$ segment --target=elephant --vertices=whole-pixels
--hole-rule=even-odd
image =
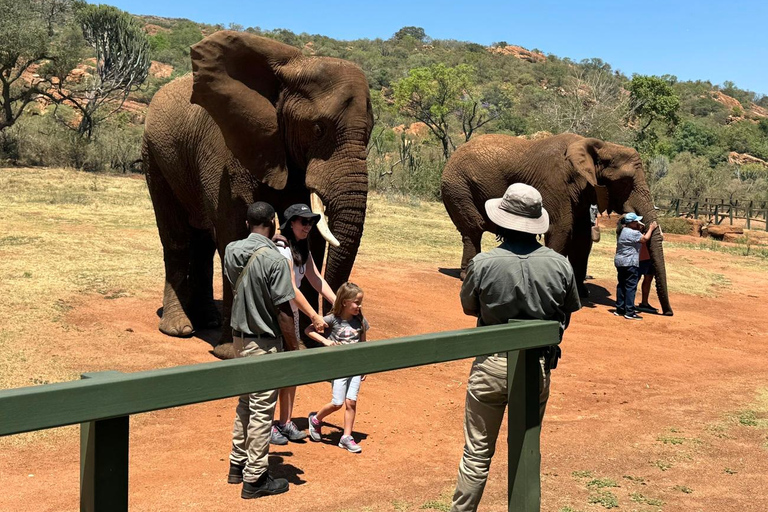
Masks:
[[[334,289],[348,279],[360,245],[365,218],[368,187],[366,149],[374,123],[367,79],[359,67],[342,59],[304,56],[297,48],[266,38],[235,31],[217,31],[191,47],[192,72],[160,88],[149,105],[142,144],[142,160],[164,255],[165,281],[160,331],[171,336],[188,337],[198,329],[225,326],[213,354],[225,358],[232,357],[230,317],[233,294],[229,282],[223,281],[223,314],[219,314],[213,298],[213,257],[217,250],[222,260],[227,243],[248,236],[245,220],[248,205],[256,201],[268,201],[279,213],[293,203],[309,204],[322,218],[310,239],[314,259],[321,268],[327,239],[331,245],[326,262],[326,280]]]
[[[601,211],[624,213],[635,212],[648,222],[656,220],[656,213],[639,154],[633,148],[568,133],[537,140],[527,140],[512,136],[499,134],[483,135],[473,139],[457,149],[446,164],[441,181],[441,196],[448,214],[462,236],[463,248],[460,277],[465,278],[467,264],[480,251],[483,231],[495,232],[495,227],[485,213],[484,204],[486,200],[501,197],[510,183],[521,182],[537,188],[543,196],[543,205],[550,215],[550,226],[544,238],[546,245],[570,259],[581,297],[589,296],[584,284],[588,258],[592,245],[589,209],[591,204],[598,204]],[[652,261],[655,267],[658,297],[664,314],[669,316],[673,314],[669,301],[661,235],[655,230],[649,244]]]

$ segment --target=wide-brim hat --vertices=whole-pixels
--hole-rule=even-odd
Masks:
[[[312,212],[309,206],[305,204],[294,204],[287,208],[284,213],[284,221],[280,226],[280,230],[284,231],[292,220],[298,217],[313,219],[316,224],[321,219],[321,215]]]
[[[549,213],[543,208],[541,195],[534,187],[521,183],[515,183],[508,187],[503,197],[486,201],[485,205],[486,213],[493,223],[503,228],[533,234],[543,234],[549,229]]]

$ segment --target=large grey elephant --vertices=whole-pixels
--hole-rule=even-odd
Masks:
[[[227,243],[247,236],[245,217],[248,204],[258,200],[270,202],[280,214],[289,204],[310,203],[314,211],[325,215],[311,239],[314,258],[321,267],[325,243],[321,235],[331,242],[326,269],[326,279],[334,289],[348,278],[359,247],[365,216],[368,187],[366,149],[373,123],[368,84],[362,71],[352,63],[332,58],[303,56],[298,49],[269,39],[232,31],[218,31],[191,47],[193,73],[175,80],[158,91],[149,106],[143,142],[143,162],[164,253],[165,283],[160,331],[171,336],[190,336],[196,328],[219,326],[222,321],[213,300],[213,257],[216,249],[222,257]],[[223,307],[224,327],[216,355],[231,357],[231,331],[229,325],[232,297],[230,286],[225,281]]]
[[[478,137],[460,147],[449,159],[443,173],[441,185],[442,199],[451,219],[461,234],[464,246],[461,266],[462,280],[468,263],[480,250],[483,231],[494,232],[494,225],[488,220],[483,204],[490,198],[501,197],[510,183],[521,182],[533,186],[541,192],[544,205],[550,216],[550,228],[545,237],[546,245],[569,258],[582,296],[588,295],[584,284],[588,258],[592,246],[589,206],[600,203],[601,209],[620,213],[635,212],[649,222],[657,218],[639,154],[631,148],[573,134],[563,134],[538,140],[527,140],[505,135],[486,135]],[[657,291],[664,314],[673,315],[669,300],[661,236],[655,231],[650,242],[650,254],[656,270]]]

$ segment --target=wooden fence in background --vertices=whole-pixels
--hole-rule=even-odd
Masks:
[[[657,208],[668,215],[681,216],[693,218],[703,218],[718,225],[727,219],[732,226],[735,220],[744,220],[746,229],[764,228],[768,232],[768,202],[764,201],[760,202],[755,201],[741,202],[735,200],[731,202],[721,198],[679,198],[667,196],[656,196]],[[756,222],[757,226],[753,227]]]
[[[119,512],[128,511],[129,415],[237,396],[246,393],[325,381],[350,375],[366,374],[437,363],[495,353],[508,353],[508,422],[508,511],[538,512],[540,508],[540,489],[539,348],[559,344],[559,323],[550,321],[526,320],[508,324],[415,336],[315,350],[306,350],[133,373],[103,372],[84,375],[82,380],[0,391],[0,436],[75,424],[81,424],[80,462],[81,470],[80,511]],[[40,508],[44,508],[45,493],[36,497]],[[49,492],[60,492],[55,485]],[[463,439],[457,436],[456,443],[463,443]]]

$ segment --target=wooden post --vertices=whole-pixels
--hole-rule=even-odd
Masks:
[[[90,422],[81,424],[80,495],[80,512],[128,512],[129,428],[129,415],[115,418]],[[106,377],[120,372],[100,372],[81,375],[84,379]]]
[[[751,229],[751,221],[752,209],[753,201],[750,201],[747,208],[746,213],[746,227],[747,229]]]
[[[730,225],[733,225],[734,215],[734,205],[730,205],[729,208],[729,219]]]
[[[693,217],[694,219],[698,219],[698,214],[699,202],[697,201],[694,202],[693,211]]]
[[[716,204],[714,208],[714,222],[716,225],[719,224],[718,219],[719,205]]]
[[[675,201],[675,216],[678,217],[679,217],[680,213],[680,198],[677,198]]]
[[[539,398],[539,375],[541,371],[539,360],[539,350],[522,350],[508,353],[508,511],[513,512],[540,512],[541,490],[540,469],[541,465],[540,440],[541,420]]]

